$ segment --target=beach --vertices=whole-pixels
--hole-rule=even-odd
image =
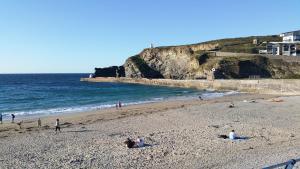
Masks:
[[[0,168],[127,168],[259,168],[283,162],[300,156],[300,138],[299,134],[300,124],[300,96],[288,96],[249,94],[237,94],[208,100],[191,99],[183,100],[171,100],[123,107],[119,109],[112,108],[81,113],[42,117],[42,128],[37,128],[37,118],[25,119],[20,130],[19,125],[6,122],[0,126]],[[129,149],[123,142],[129,137],[135,139],[139,136],[143,137],[147,146],[142,148],[135,148]],[[239,136],[247,137],[247,139],[233,141],[226,139],[218,138],[218,135],[227,135],[233,128]],[[55,133],[54,126],[56,117],[61,120],[61,132]],[[227,108],[232,101],[236,107]]]

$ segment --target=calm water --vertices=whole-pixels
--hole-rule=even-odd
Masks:
[[[18,116],[41,115],[45,115],[57,113],[78,112],[83,111],[92,110],[114,106],[118,100],[125,104],[135,104],[147,102],[151,102],[166,99],[179,99],[185,97],[196,97],[200,95],[207,97],[215,95],[223,95],[222,93],[218,93],[206,91],[201,91],[193,89],[171,88],[129,84],[105,83],[93,83],[81,82],[78,80],[82,77],[87,77],[87,74],[8,74],[10,75],[0,74],[0,110],[3,114],[4,118],[8,118],[12,112]]]

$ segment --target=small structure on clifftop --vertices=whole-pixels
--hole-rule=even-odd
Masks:
[[[253,45],[258,45],[258,39],[256,38],[254,39],[253,40]]]

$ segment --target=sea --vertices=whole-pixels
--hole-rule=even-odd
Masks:
[[[154,102],[165,100],[179,99],[196,98],[200,96],[204,98],[209,98],[220,97],[229,94],[233,94],[233,91],[221,92],[210,90],[202,90],[171,87],[155,86],[131,84],[119,83],[99,83],[81,82],[79,78],[88,77],[89,74],[0,74],[0,113],[2,113],[4,119],[9,119],[12,113],[21,118],[33,116],[42,116],[66,113],[83,112],[113,107],[119,101],[124,105],[130,105]]]

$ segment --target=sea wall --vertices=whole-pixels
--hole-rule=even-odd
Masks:
[[[103,78],[100,77],[96,78],[82,78],[81,81],[92,82],[107,82],[128,83],[150,85],[155,85],[177,87],[193,88],[202,89],[228,90],[233,90],[243,92],[264,94],[287,95],[300,95],[300,80],[296,79],[268,79],[246,80],[212,80],[214,81],[206,80],[182,80],[160,79],[133,78]]]

